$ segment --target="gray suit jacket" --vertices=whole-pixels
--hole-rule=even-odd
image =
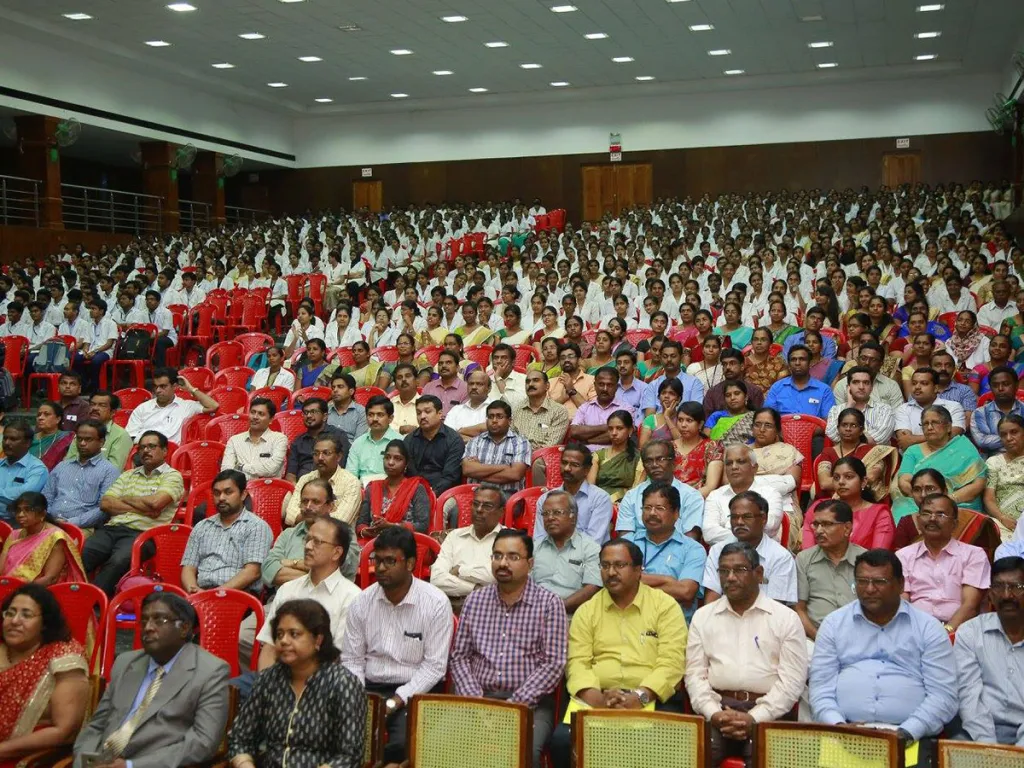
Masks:
[[[193,643],[184,647],[162,684],[156,697],[138,725],[122,757],[132,761],[133,768],[176,768],[201,762],[214,755],[223,737],[229,710],[229,665]],[[120,654],[114,662],[111,679],[90,721],[81,731],[74,745],[74,768],[83,768],[82,753],[100,753],[103,741],[126,720],[148,669],[150,658],[143,649]]]

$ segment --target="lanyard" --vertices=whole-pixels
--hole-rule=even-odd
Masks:
[[[658,557],[671,542],[672,541],[671,537],[655,549],[653,557],[648,560],[647,553],[647,545],[649,540],[645,538],[643,543],[644,543],[643,553],[644,555],[643,566],[646,570],[650,562],[656,561]]]

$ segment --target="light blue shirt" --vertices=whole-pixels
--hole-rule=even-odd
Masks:
[[[703,524],[705,500],[699,492],[673,476],[672,485],[680,494],[680,512],[676,524],[676,531],[683,535]],[[642,493],[653,482],[647,479],[628,491],[619,504],[616,526],[618,532],[632,532],[643,527],[640,511],[642,504]]]
[[[647,573],[667,576],[677,580],[690,580],[697,583],[698,590],[693,601],[687,605],[680,604],[688,624],[696,609],[698,600],[704,596],[701,581],[705,566],[706,554],[703,546],[694,540],[676,531],[667,541],[657,544],[649,540],[645,529],[641,528],[627,538],[636,543],[643,553],[643,570]]]
[[[954,646],[958,674],[960,711],[963,728],[974,742],[1008,744],[1024,748],[1024,641],[1013,643],[1007,637],[997,613],[984,613],[963,623],[958,629]]]
[[[826,420],[829,412],[835,404],[835,397],[830,387],[817,379],[810,378],[803,388],[798,388],[790,377],[785,377],[772,385],[765,397],[764,407],[776,409],[781,415],[794,414],[804,414]]]
[[[829,614],[820,626],[810,667],[810,701],[815,721],[831,725],[853,722],[886,723],[903,728],[916,740],[938,734],[958,713],[956,661],[948,635],[937,619],[903,601],[893,619],[883,628],[864,617],[859,599]]]
[[[121,724],[127,721],[135,712],[139,708],[147,690],[154,678],[159,665],[150,657],[146,675],[143,679],[138,692],[128,713]],[[184,645],[163,667],[165,680],[184,647]],[[131,760],[126,760],[126,768],[133,768],[133,764]]]
[[[8,505],[25,492],[41,492],[46,485],[48,473],[46,467],[41,460],[33,456],[27,454],[13,463],[7,458],[0,460],[0,518],[9,523],[13,522],[12,516],[8,512]]]
[[[641,406],[642,399],[649,385],[635,376],[629,388],[624,388],[620,382],[614,399],[631,409],[634,421],[638,426],[643,417],[643,412]]]
[[[1015,537],[1009,541],[1003,543],[996,549],[994,557],[995,560],[1005,557],[1024,557],[1024,539],[1019,536],[1015,535]],[[1015,531],[1019,532],[1024,529],[1024,525],[1018,525]]]
[[[601,545],[610,538],[610,527],[612,515],[612,502],[609,494],[600,488],[583,481],[579,491],[573,496],[578,506],[577,530],[588,536]],[[535,543],[546,537],[541,511],[550,490],[538,498],[533,538]],[[566,490],[564,486],[560,486],[557,490]]]
[[[681,370],[677,377],[682,385],[683,391],[682,402],[694,401],[703,403],[705,394],[703,382]],[[658,390],[662,383],[669,377],[665,373],[647,384],[646,388],[641,397],[640,407],[642,412],[654,407],[656,413],[662,411],[662,407],[658,397]]]
[[[50,474],[43,493],[47,500],[49,510],[55,517],[82,528],[94,528],[103,525],[108,518],[99,508],[101,497],[120,475],[120,471],[99,453],[84,463],[77,459],[60,462]]]
[[[837,355],[837,346],[835,340],[830,336],[821,333],[822,345],[821,357],[835,359]],[[796,344],[805,345],[805,331],[799,331],[788,338],[784,343],[781,355],[784,360],[788,360],[788,356],[790,349]]]

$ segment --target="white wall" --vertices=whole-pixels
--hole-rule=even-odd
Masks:
[[[620,132],[626,151],[952,133],[990,130],[983,114],[1002,78],[995,75],[959,75],[853,83],[818,84],[804,87],[688,93],[584,101],[573,99],[560,104],[548,101],[532,105],[488,106],[485,101],[471,102],[475,108],[306,117],[296,121],[295,140],[298,167],[315,167],[607,152],[609,132]]]

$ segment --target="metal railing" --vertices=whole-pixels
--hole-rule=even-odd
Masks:
[[[192,231],[198,228],[206,228],[210,226],[211,210],[211,206],[207,203],[189,200],[179,200],[179,226],[181,231]]]
[[[63,216],[65,228],[89,231],[118,232],[138,235],[160,233],[162,229],[162,217],[163,199],[156,196],[68,184],[62,184]]]
[[[12,224],[19,225],[39,226],[40,211],[39,204],[39,190],[41,182],[37,180],[8,176],[0,176],[0,224],[8,225]]]
[[[269,211],[235,206],[226,206],[225,211],[226,223],[230,225],[244,224],[243,225],[251,224],[269,217]]]

